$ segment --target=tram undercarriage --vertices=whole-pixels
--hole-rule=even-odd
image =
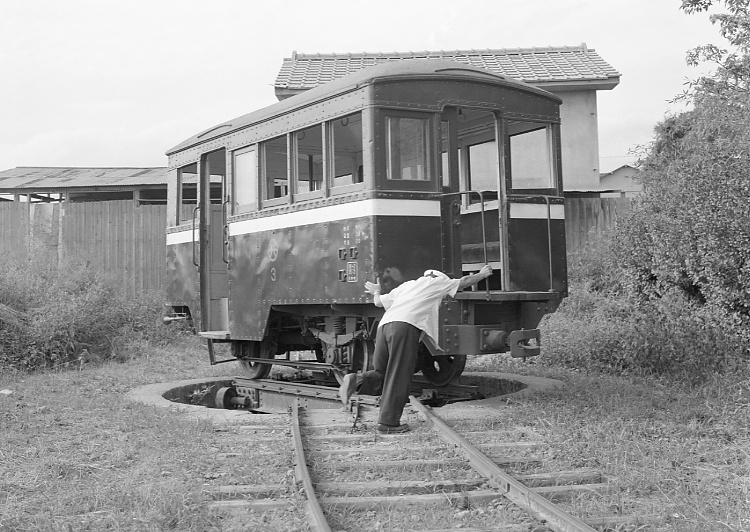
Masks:
[[[269,333],[262,341],[244,340],[228,340],[207,338],[212,363],[228,362],[233,360],[217,360],[214,352],[214,342],[229,343],[231,356],[237,360],[243,377],[249,379],[262,379],[268,376],[273,365],[292,367],[301,370],[327,371],[340,384],[346,374],[373,369],[374,339],[378,319],[371,317],[341,316],[303,316],[275,312],[269,322]],[[424,344],[420,344],[419,356],[415,373],[421,372],[425,380],[436,387],[446,386],[457,379],[464,370],[466,362],[466,355],[433,355]]]

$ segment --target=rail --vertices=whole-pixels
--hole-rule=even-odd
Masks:
[[[414,396],[409,396],[410,403],[425,419],[430,426],[437,432],[441,439],[450,445],[455,445],[458,451],[467,459],[474,469],[487,479],[490,485],[501,492],[509,500],[538,518],[544,520],[551,525],[556,532],[597,532],[581,520],[567,513],[547,499],[531,490],[515,479],[508,475],[483,453],[462,436],[458,434],[441,419],[433,413],[431,409],[425,406]]]
[[[302,484],[303,489],[306,502],[306,512],[309,518],[309,527],[315,532],[330,532],[331,530],[317,498],[314,487],[309,473],[304,452],[304,446],[302,440],[299,419],[299,402],[294,400],[292,410],[292,433],[294,441],[295,477],[298,483]]]
[[[488,522],[480,514],[457,517],[449,505],[495,508],[502,496],[540,522],[535,529],[559,532],[594,532],[592,526],[637,525],[659,518],[651,515],[615,515],[579,518],[570,515],[553,501],[572,498],[580,503],[585,495],[607,497],[609,493],[607,480],[603,473],[594,469],[556,470],[510,476],[501,467],[517,468],[544,462],[538,455],[545,454],[546,442],[514,438],[498,441],[496,428],[484,424],[461,435],[413,395],[410,399],[413,408],[427,423],[412,423],[412,433],[386,435],[373,433],[379,410],[358,404],[356,410],[312,407],[299,397],[292,397],[283,413],[288,415],[289,424],[267,423],[249,417],[227,429],[225,446],[233,442],[241,447],[237,452],[217,453],[217,468],[232,471],[232,464],[237,464],[236,476],[221,479],[221,484],[204,488],[211,508],[238,511],[254,510],[259,513],[282,508],[275,526],[251,526],[252,529],[286,529],[290,519],[304,519],[312,531],[355,530],[365,517],[372,522],[386,515],[419,529],[436,530],[435,523],[441,523],[441,511],[449,520],[451,515],[460,529],[482,531],[521,528],[517,515],[496,515]],[[268,456],[278,469],[268,470],[262,484],[254,474],[249,485],[246,465],[249,456]],[[293,489],[287,489],[288,462],[271,457],[288,457],[291,451],[294,462]],[[435,508],[435,512],[413,512],[416,505]],[[424,470],[436,470],[434,479],[424,480]],[[448,448],[458,453],[453,459],[441,455]],[[242,406],[241,398],[232,396],[228,404]],[[217,392],[217,403],[227,403],[225,393]],[[240,433],[253,434],[251,445],[242,437]],[[523,529],[530,528],[528,516],[523,515]],[[269,525],[270,515],[261,517],[263,525]],[[465,474],[470,466],[480,475]],[[529,457],[524,450],[540,448]],[[259,524],[257,518],[250,517],[249,525]],[[602,506],[605,501],[591,501],[591,505]],[[275,470],[283,480],[274,482]],[[475,438],[479,443],[468,443],[467,437]],[[462,473],[454,474],[447,470],[454,468]],[[614,501],[619,491],[611,493]]]

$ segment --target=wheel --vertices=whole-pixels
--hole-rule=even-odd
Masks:
[[[439,387],[448,385],[459,377],[465,368],[466,362],[466,355],[458,355],[434,356],[422,345],[419,352],[419,361],[418,365],[421,369],[422,374],[427,381],[434,385]]]
[[[333,373],[339,385],[343,383],[343,378],[346,374],[351,372],[355,373],[361,371],[366,371],[372,368],[375,341],[369,340],[360,340],[355,343],[354,352],[354,360],[352,364],[351,371],[341,368],[334,368]]]
[[[216,408],[229,409],[238,409],[237,405],[233,404],[230,399],[237,397],[237,393],[235,387],[221,387],[216,393],[214,399]]]
[[[275,354],[269,341],[232,341],[232,355],[238,359],[238,365],[244,377],[251,379],[261,379],[267,377],[271,370],[272,365],[259,363],[241,359],[247,357],[269,359],[273,359]]]

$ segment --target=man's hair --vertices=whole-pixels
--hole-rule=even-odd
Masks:
[[[405,279],[400,268],[396,266],[391,266],[384,268],[380,277],[380,283],[382,288],[382,292],[387,294],[388,293],[403,283]]]

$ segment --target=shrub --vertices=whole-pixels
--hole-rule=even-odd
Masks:
[[[567,258],[568,264],[568,278],[570,283],[582,285],[589,290],[605,293],[619,293],[622,289],[619,264],[617,264],[613,247],[615,243],[615,234],[613,230],[598,232],[591,232],[584,247],[576,252],[569,253]]]
[[[136,355],[138,345],[166,343],[181,333],[181,329],[163,327],[160,319],[163,313],[163,296],[158,292],[129,297],[110,279],[86,265],[76,262],[68,262],[57,267],[54,260],[42,249],[35,249],[28,261],[5,260],[0,266],[0,366],[8,366],[18,369],[33,369],[65,366],[70,364],[110,359],[118,360]]]
[[[727,327],[724,319],[706,306],[690,301],[680,291],[671,291],[659,299],[646,300],[591,291],[582,285],[573,285],[569,298],[565,300],[556,313],[546,317],[542,324],[544,344],[544,360],[548,363],[620,374],[643,375],[668,375],[694,383],[701,382],[713,373],[737,368],[747,360],[743,339],[737,328]]]

